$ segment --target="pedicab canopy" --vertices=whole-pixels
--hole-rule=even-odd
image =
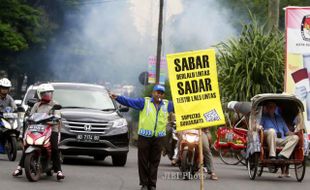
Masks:
[[[277,94],[268,93],[264,94],[259,94],[255,96],[251,99],[251,108],[248,134],[247,155],[252,154],[255,152],[260,152],[260,143],[258,131],[260,128],[260,123],[261,117],[264,111],[264,105],[268,102],[275,102],[277,105],[277,112],[282,116],[289,128],[293,131],[304,130],[305,127],[303,115],[304,109],[303,103],[294,95],[290,94]]]
[[[295,95],[282,93],[284,94],[277,94],[267,93],[265,94],[259,94],[255,96],[251,99],[252,104],[251,115],[251,122],[256,121],[255,125],[253,125],[249,124],[251,129],[255,129],[256,125],[259,121],[263,111],[263,107],[266,103],[271,101],[276,103],[278,108],[278,112],[280,112],[283,118],[292,122],[295,118],[300,116],[304,112],[304,108],[303,104]],[[300,129],[304,129],[304,125],[300,126],[299,125]]]
[[[221,105],[218,82],[215,53],[214,49],[208,49],[206,50],[192,51],[173,54],[167,54],[167,60],[168,72],[171,90],[176,116],[177,131],[192,129],[196,129],[220,125],[224,124],[225,120]]]
[[[234,101],[230,101],[227,106],[227,109],[233,111],[240,113],[243,115],[246,115],[250,113],[251,109],[251,102],[244,102]]]

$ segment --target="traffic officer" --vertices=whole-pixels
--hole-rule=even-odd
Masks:
[[[136,98],[131,98],[123,96],[118,96],[114,94],[110,94],[111,98],[116,100],[120,104],[140,110],[138,132],[138,163],[139,177],[141,188],[141,190],[155,190],[156,188],[157,175],[158,167],[160,162],[162,147],[163,142],[166,135],[166,126],[168,122],[168,117],[170,112],[173,112],[173,105],[171,101],[164,99],[165,93],[165,87],[161,85],[155,85],[152,92],[152,97]]]

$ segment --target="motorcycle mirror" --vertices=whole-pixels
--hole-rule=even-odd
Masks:
[[[18,106],[17,108],[17,112],[25,112],[25,110],[22,106]]]
[[[20,106],[22,104],[22,100],[14,100],[14,103],[18,106]]]
[[[55,110],[59,110],[63,107],[59,104],[55,104],[52,109]]]
[[[28,106],[33,107],[33,105],[39,100],[35,98],[32,98],[28,100],[27,103]]]

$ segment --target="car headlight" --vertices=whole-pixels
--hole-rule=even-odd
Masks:
[[[120,119],[118,119],[114,121],[112,121],[112,128],[121,128],[125,126],[127,126],[127,122],[126,119],[122,118]]]

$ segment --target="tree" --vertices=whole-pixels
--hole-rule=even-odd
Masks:
[[[268,8],[270,1],[264,0],[228,0],[230,1],[224,0],[218,0],[220,6],[223,6],[229,8],[233,16],[230,18],[236,27],[239,27],[240,21],[241,20],[246,20],[250,21],[251,19],[248,14],[249,9],[254,15],[256,15],[258,20],[263,23],[264,22],[269,20],[268,17]],[[309,1],[307,0],[281,0],[279,3],[279,28],[284,31],[285,21],[284,23],[285,17],[285,11],[282,9],[288,6],[309,6]]]
[[[253,18],[251,24],[244,24],[241,34],[240,39],[232,39],[227,42],[223,42],[217,45],[218,53],[217,61],[218,63],[219,81],[221,92],[224,102],[233,100],[242,101],[249,101],[251,97],[259,93],[275,93],[283,90],[284,68],[284,36],[282,32],[278,31],[268,32],[264,32],[264,25],[259,25],[257,20]]]
[[[39,78],[47,78],[48,73],[46,70],[47,56],[48,52],[47,48],[49,41],[62,27],[65,10],[71,9],[78,0],[55,0],[51,1],[31,0],[1,0],[0,5],[0,71],[3,70],[13,82],[18,92],[19,91],[25,74],[29,76],[28,82],[33,82]]]

